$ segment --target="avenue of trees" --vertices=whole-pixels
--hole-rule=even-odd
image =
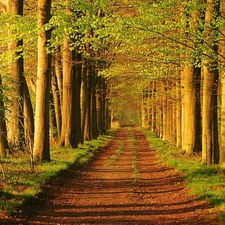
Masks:
[[[202,153],[202,163],[207,165],[218,164],[225,168],[225,18],[225,0],[171,0],[167,1],[153,0],[121,0],[65,0],[0,0],[0,147],[0,154],[5,155],[7,151],[12,152],[18,149],[30,152],[35,161],[51,160],[50,149],[52,143],[73,148],[84,141],[93,139],[106,132],[115,121],[141,123],[143,127],[150,129],[162,138],[180,148],[187,154]]]
[[[103,25],[105,3],[100,1],[93,3],[89,1],[54,1],[46,0],[34,1],[12,0],[3,1],[1,7],[1,42],[0,71],[1,90],[0,101],[1,106],[0,133],[0,152],[3,156],[7,151],[12,152],[18,149],[29,151],[36,161],[50,160],[50,143],[56,143],[60,146],[76,148],[78,143],[95,138],[109,129],[109,116],[107,100],[107,79],[98,75],[98,71],[107,66],[106,56],[108,43],[100,37],[98,32]]]

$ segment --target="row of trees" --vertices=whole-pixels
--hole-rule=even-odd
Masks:
[[[131,26],[135,27],[143,32],[157,37],[157,43],[149,45],[153,48],[162,56],[161,73],[160,77],[153,76],[143,90],[143,104],[142,125],[154,131],[165,140],[174,143],[183,150],[186,154],[202,153],[202,162],[208,165],[220,163],[221,168],[225,167],[225,101],[224,64],[225,60],[224,31],[224,7],[225,2],[217,0],[209,0],[205,1],[197,0],[195,1],[172,1],[165,3],[153,4],[160,19],[157,26],[143,26],[139,23],[131,23]],[[166,7],[169,13],[164,14]]]
[[[6,149],[12,150],[16,148],[29,149],[36,160],[50,160],[50,144],[53,140],[61,146],[75,147],[81,142],[95,138],[110,127],[110,121],[142,121],[142,125],[149,128],[165,140],[175,143],[187,153],[202,152],[202,162],[208,165],[219,163],[223,168],[225,164],[225,153],[224,72],[224,36],[225,32],[224,7],[225,2],[221,0],[188,0],[152,1],[136,0],[132,1],[88,0],[83,1],[79,0],[56,1],[44,0],[33,1],[13,0],[1,0],[0,61],[0,152],[5,155]]]
[[[99,71],[108,66],[107,56],[108,43],[106,37],[103,41],[100,33],[105,15],[105,9],[107,1],[60,1],[42,0],[34,1],[12,0],[1,0],[1,7],[2,13],[0,14],[1,28],[0,48],[1,52],[0,59],[1,64],[0,69],[0,154],[5,156],[7,149],[11,152],[17,149],[27,150],[31,153],[34,160],[50,160],[50,143],[55,142],[61,146],[74,147],[86,140],[90,140],[105,132],[110,127],[109,118],[108,99],[109,91],[107,79],[98,75]]]

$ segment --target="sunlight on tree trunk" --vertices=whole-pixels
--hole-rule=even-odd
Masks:
[[[50,37],[50,31],[45,31],[44,28],[45,24],[49,21],[50,17],[51,4],[51,0],[38,0],[38,26],[39,30],[38,37],[38,63],[37,67],[36,98],[35,124],[35,126],[33,156],[35,160],[40,161],[45,160],[50,161],[49,125],[49,113],[50,91],[50,87],[51,75],[50,71],[51,67],[51,58],[47,51],[47,43]]]
[[[10,83],[11,89],[9,93],[10,104],[8,108],[9,112],[8,121],[8,139],[10,146],[15,147],[21,147],[23,143],[24,139],[23,130],[23,92],[22,87],[23,65],[23,58],[20,50],[16,50],[22,47],[23,43],[22,40],[10,40],[8,43],[8,51],[11,52],[11,56],[9,60],[9,74],[11,82]],[[15,15],[23,15],[23,0],[15,1],[17,0],[8,0],[6,8],[8,13]],[[12,32],[10,29],[9,32],[8,37],[12,36]]]
[[[219,162],[219,155],[218,132],[217,104],[218,84],[218,80],[219,76],[218,71],[218,65],[217,61],[218,53],[218,49],[216,37],[217,29],[212,29],[214,21],[218,16],[218,1],[214,0],[208,0],[206,6],[205,23],[205,33],[206,37],[205,42],[212,47],[206,53],[210,58],[203,60],[203,94],[202,117],[202,162],[208,165],[215,164]]]

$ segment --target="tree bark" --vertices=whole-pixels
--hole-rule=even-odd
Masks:
[[[10,85],[12,89],[11,89],[9,94],[10,104],[8,108],[9,112],[8,119],[8,140],[11,147],[21,147],[24,141],[23,112],[23,99],[22,78],[24,70],[23,67],[23,58],[21,55],[21,51],[13,54],[13,61],[9,60],[9,72],[11,81]],[[23,0],[6,0],[7,4],[6,6],[7,12],[13,15],[23,15]],[[8,44],[8,50],[13,52],[19,47],[23,46],[23,40],[16,41],[18,40],[11,40]],[[11,35],[11,31],[9,29],[9,36]]]
[[[207,165],[216,164],[219,162],[219,155],[218,132],[217,104],[218,82],[218,77],[219,79],[217,56],[218,58],[218,44],[216,38],[217,34],[217,30],[212,28],[214,27],[213,24],[215,20],[218,16],[218,0],[208,0],[206,5],[205,24],[205,37],[204,41],[210,47],[206,53],[210,57],[203,61],[203,93],[202,126],[202,162]]]
[[[181,89],[180,85],[181,87],[180,81],[177,81],[176,86],[176,145],[179,149],[182,145],[182,134],[181,117]]]
[[[48,41],[50,38],[50,31],[45,31],[44,28],[45,24],[49,21],[50,17],[51,5],[51,0],[38,0],[38,26],[39,30],[38,37],[38,57],[36,91],[36,99],[35,122],[34,144],[33,151],[33,156],[35,160],[40,161],[46,160],[48,161],[50,160],[49,127],[49,111],[50,91],[51,75],[50,71],[51,67],[51,56],[47,52],[46,46]]]
[[[57,142],[59,141],[61,134],[61,126],[62,122],[61,111],[60,96],[60,92],[58,87],[57,78],[55,74],[54,74],[52,78],[52,100],[51,105],[52,103],[54,107],[51,108],[55,111],[53,111],[52,116],[54,117],[55,123],[53,128],[55,130],[51,132],[55,133],[54,134],[54,137],[57,138]]]
[[[9,148],[7,137],[6,121],[5,114],[5,109],[3,97],[2,84],[2,79],[0,74],[0,156],[5,156],[6,154],[6,149],[10,149]]]
[[[96,78],[95,67],[93,66],[91,67],[90,80],[90,91],[90,112],[91,114],[90,119],[91,117],[90,123],[91,135],[91,139],[96,139],[98,137],[97,128],[97,122],[96,105]]]
[[[90,120],[91,115],[90,102],[91,97],[90,88],[90,67],[87,61],[84,64],[83,62],[83,66],[82,75],[83,73],[81,88],[81,92],[82,110],[82,125],[83,137],[84,141],[87,140],[91,140]]]
[[[24,104],[23,108],[24,112],[24,128],[25,142],[27,146],[33,146],[34,136],[34,116],[33,109],[32,105],[29,91],[25,77],[23,75],[23,82],[22,82],[24,94],[23,95]]]
[[[220,65],[221,69],[222,67],[220,80],[221,84],[221,121],[220,140],[220,159],[219,163],[221,168],[225,168],[225,73],[224,68],[225,64],[224,60],[225,54],[225,29],[222,29],[221,34],[222,32],[222,34],[219,41],[219,51],[222,56],[220,60],[221,61]],[[222,5],[220,10],[223,17],[225,14],[225,9],[224,2],[225,2],[224,0],[220,2],[224,4]]]
[[[82,64],[82,60],[81,55],[78,51],[78,49],[76,49],[72,51],[73,59],[74,64],[72,68],[74,80],[73,85],[74,89],[73,90],[73,94],[74,98],[73,103],[73,123],[74,137],[76,141],[77,144],[83,142],[83,140],[81,132],[81,94],[80,96],[81,90],[81,82]]]
[[[185,54],[182,55],[184,62],[181,66],[182,66],[181,77],[181,81],[182,113],[182,148],[186,154],[190,155],[197,151],[201,151],[201,121],[200,102],[200,98],[199,96],[200,92],[201,70],[200,69],[202,52],[198,49],[202,49],[202,41],[200,36],[198,35],[202,33],[202,26],[204,13],[203,0],[198,0],[197,3],[200,7],[198,8],[191,5],[189,6],[184,6],[184,12],[186,16],[186,26],[187,30],[186,39],[186,46],[189,46],[189,48],[185,47]],[[193,34],[197,36],[193,40]],[[190,46],[193,50],[190,53]]]
[[[70,42],[68,38],[65,38],[63,42],[63,93],[63,97],[62,118],[62,131],[61,135],[60,146],[70,147],[74,148],[77,147],[77,141],[75,140],[74,129],[73,109],[74,101],[73,103],[74,97],[73,99],[74,93],[74,79],[75,79],[72,68],[72,53],[70,49]]]

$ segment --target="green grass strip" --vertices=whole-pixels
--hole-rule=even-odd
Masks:
[[[63,148],[59,148],[51,149],[51,161],[36,164],[33,172],[30,165],[30,155],[23,153],[18,153],[13,156],[8,156],[4,158],[1,158],[1,162],[4,173],[0,171],[0,212],[7,214],[12,215],[18,207],[19,207],[26,201],[31,199],[41,191],[41,186],[49,179],[56,176],[63,170],[65,170],[75,163],[82,165],[90,161],[99,147],[106,146],[112,137],[112,133],[108,135],[103,135],[98,138],[91,141],[88,141],[83,144],[81,144],[75,149]]]
[[[153,149],[159,153],[159,162],[164,163],[171,166],[175,168],[176,171],[180,171],[188,182],[187,181],[187,186],[190,190],[190,193],[197,196],[199,199],[206,200],[219,211],[223,222],[225,225],[225,213],[223,212],[225,208],[225,170],[220,169],[218,165],[207,166],[202,164],[200,155],[186,156],[183,152],[172,145],[155,136],[153,133],[148,130],[142,129],[145,133]]]

